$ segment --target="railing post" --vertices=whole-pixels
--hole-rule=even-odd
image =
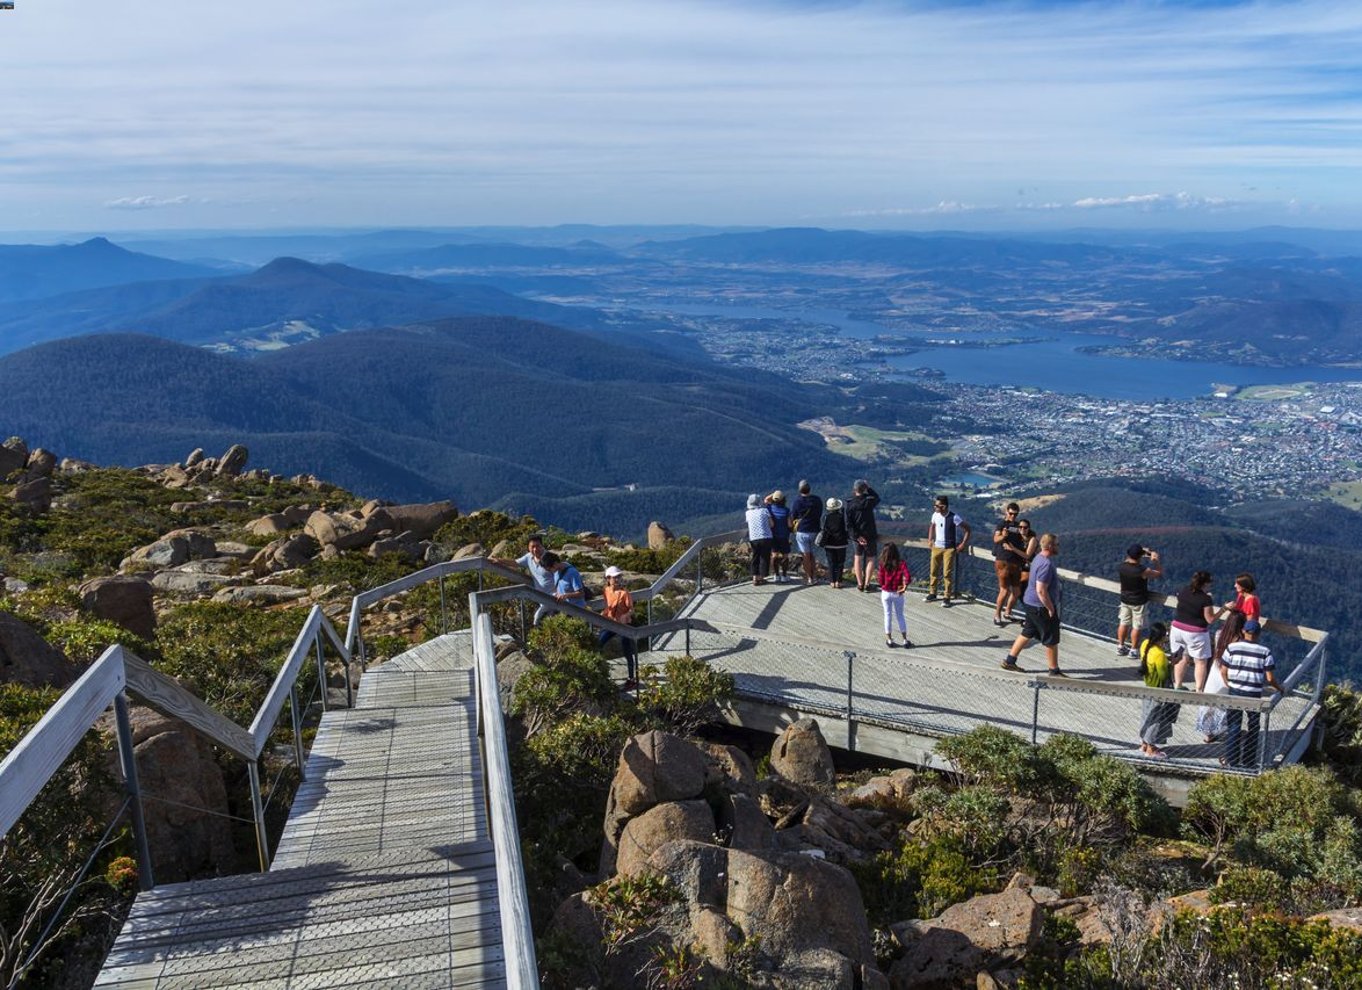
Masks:
[[[120,759],[126,787],[130,802],[130,810],[138,858],[139,887],[144,891],[154,888],[154,876],[143,813],[126,692],[119,692],[114,699],[115,717]]]
[[[247,764],[260,869],[261,873],[269,871],[269,854],[259,773],[259,762],[257,758]]]
[[[1043,684],[1038,680],[1033,682],[1034,691],[1033,706],[1033,718],[1031,740],[1033,746],[1038,744],[1038,735],[1039,699]]]
[[[856,655],[854,651],[844,651],[847,667],[847,689],[846,712],[848,723],[850,722],[853,710],[853,662]]]
[[[691,621],[687,617],[685,628],[684,640],[685,644],[685,656],[691,656]],[[652,647],[652,638],[650,634],[649,641],[650,652]]]
[[[653,623],[653,601],[652,597],[649,597],[646,602],[646,623],[651,626]]]
[[[293,733],[295,757],[300,779],[305,779],[305,763],[302,738],[302,718],[296,680],[290,688],[289,704]]]
[[[439,587],[441,618],[441,635],[448,634],[448,619],[446,599],[445,575],[441,574],[439,578]],[[479,570],[479,578],[482,574]]]
[[[700,594],[703,589],[703,550],[696,555],[696,595]]]
[[[1259,729],[1258,750],[1257,756],[1258,770],[1260,774],[1267,769],[1267,759],[1268,740],[1270,728],[1271,709],[1267,708],[1261,712],[1261,721]]]
[[[328,689],[322,635],[319,629],[315,642],[316,657],[319,682],[319,693],[323,712],[329,711],[328,696]],[[349,671],[347,666],[346,677],[348,682]]]
[[[525,602],[523,598],[518,598],[517,600],[519,615],[520,637],[520,641],[523,647],[527,642],[527,638],[528,632],[526,618]]]

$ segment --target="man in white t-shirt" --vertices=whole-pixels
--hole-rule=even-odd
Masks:
[[[527,572],[535,589],[551,596],[555,594],[556,582],[554,573],[543,566],[541,562],[545,552],[542,533],[529,536],[527,543],[527,552],[513,561],[492,558],[495,562],[508,567],[517,567]],[[533,618],[533,624],[538,625],[542,619],[554,611],[551,607],[541,604],[537,609]]]
[[[943,607],[950,607],[952,603],[955,553],[965,549],[969,542],[971,533],[970,527],[959,514],[950,510],[947,495],[938,495],[935,501],[933,514],[927,532],[930,554],[927,602],[936,601],[938,581],[944,576],[944,596]]]

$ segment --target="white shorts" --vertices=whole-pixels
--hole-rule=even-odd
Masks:
[[[813,553],[815,546],[814,540],[817,534],[812,532],[797,532],[794,534],[797,551],[801,553]]]
[[[1209,630],[1195,631],[1185,630],[1174,627],[1170,629],[1170,636],[1168,654],[1172,656],[1185,649],[1187,655],[1195,660],[1202,661],[1210,660],[1212,653],[1212,642]]]

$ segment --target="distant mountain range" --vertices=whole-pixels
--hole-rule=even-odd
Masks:
[[[521,298],[487,285],[426,281],[365,271],[338,264],[321,265],[282,257],[247,275],[133,283],[72,293],[0,307],[0,354],[63,337],[99,332],[139,332],[188,343],[264,349],[333,332],[398,325],[450,316],[484,314],[519,316],[569,325],[591,324],[590,315],[552,304]]]
[[[154,280],[194,278],[218,273],[213,269],[124,250],[101,236],[78,244],[51,246],[25,245],[0,245],[0,303],[39,298],[99,287]]]
[[[539,506],[561,523],[634,533],[658,516],[676,522],[721,511],[740,512],[747,491],[790,485],[800,476],[835,479],[839,489],[860,471],[859,463],[828,452],[819,436],[792,424],[861,403],[852,390],[797,385],[775,375],[678,359],[547,325],[506,318],[475,317],[330,336],[248,360],[147,336],[104,334],[67,339],[0,358],[0,419],[8,430],[65,455],[123,464],[177,461],[195,447],[218,448],[238,441],[250,447],[253,463],[284,473],[313,472],[357,491],[399,499],[453,498],[462,505]],[[899,414],[912,415],[911,397],[932,398],[905,385],[893,404]]]

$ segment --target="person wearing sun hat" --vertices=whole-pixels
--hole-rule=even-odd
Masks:
[[[606,618],[623,625],[632,625],[634,605],[632,597],[625,585],[623,571],[617,566],[611,565],[604,571],[605,583],[603,594],[605,603],[602,615]],[[637,657],[636,644],[633,638],[620,635],[622,651],[627,663],[627,678],[624,684],[625,689],[637,687]],[[602,630],[599,635],[599,645],[604,646],[616,633],[609,630]]]
[[[833,588],[840,589],[850,537],[843,502],[835,497],[830,497],[825,504],[826,509],[816,541],[823,549],[827,559],[829,582]]]

